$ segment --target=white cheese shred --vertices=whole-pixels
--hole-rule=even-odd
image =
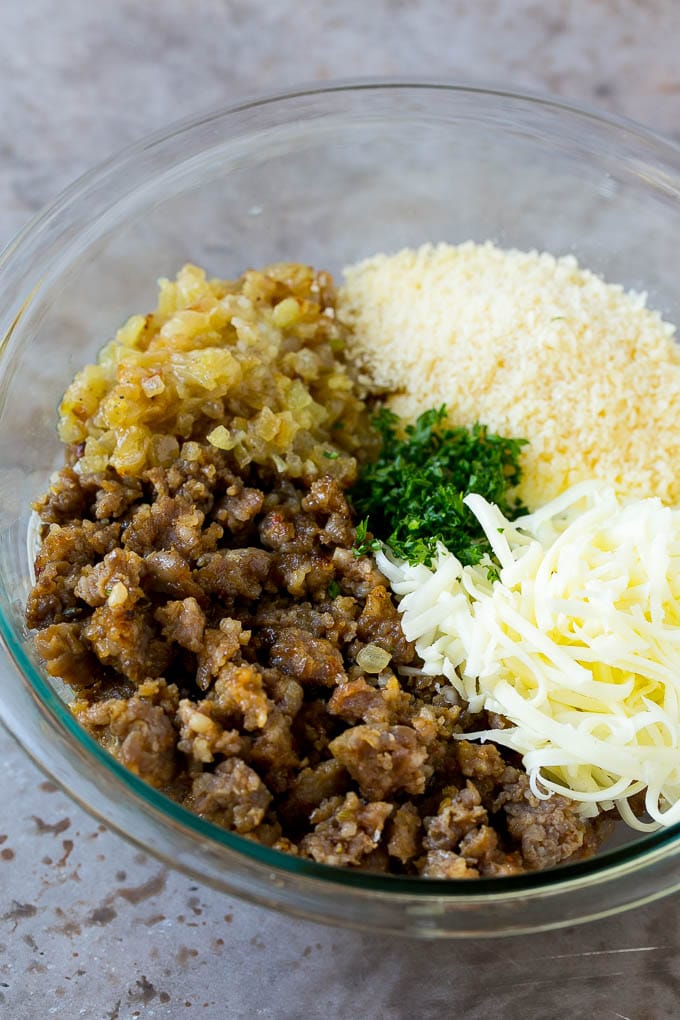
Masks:
[[[534,795],[543,798],[558,793],[577,801],[584,816],[616,806],[628,825],[643,831],[680,822],[680,512],[653,498],[623,502],[605,482],[581,482],[538,510],[511,522],[479,495],[468,495],[466,503],[482,527],[501,566],[498,580],[489,581],[488,562],[464,567],[441,545],[432,568],[395,561],[387,552],[377,554],[378,564],[399,597],[404,634],[415,643],[426,674],[445,676],[474,712],[484,709],[503,715],[512,726],[465,734],[466,739],[492,740],[521,753]],[[631,808],[630,798],[643,792],[648,821],[640,820]]]

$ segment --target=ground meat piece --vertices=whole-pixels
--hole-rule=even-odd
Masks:
[[[384,706],[380,710],[380,717],[390,724],[399,723],[410,723],[414,717],[416,707],[412,695],[402,689],[399,681],[395,675],[391,674],[385,679],[381,678],[380,694]],[[369,712],[368,722],[372,721],[372,712]]]
[[[43,523],[49,524],[54,523],[62,525],[76,518],[84,518],[89,516],[91,497],[82,487],[80,475],[70,467],[65,467],[59,471],[46,494],[34,504],[34,509],[38,512]]]
[[[199,815],[227,829],[246,834],[253,832],[263,820],[272,798],[270,793],[256,772],[240,759],[234,757],[220,763],[212,773],[204,772],[194,780],[190,794],[184,805]]]
[[[415,648],[413,643],[407,641],[401,628],[400,616],[392,600],[392,595],[382,583],[369,591],[367,595],[364,608],[357,622],[357,635],[363,641],[378,645],[390,653],[394,662],[400,665],[412,663],[415,655]]]
[[[328,704],[328,711],[352,723],[362,720],[368,723],[391,725],[401,723],[412,723],[416,711],[412,696],[401,689],[398,679],[391,674],[379,688],[371,686],[362,675],[338,686],[334,692]]]
[[[551,867],[569,858],[580,850],[584,840],[586,825],[571,803],[562,798],[560,803],[540,801],[537,805],[508,805],[505,809],[509,833],[521,842],[522,855],[527,866],[532,869],[542,869]]]
[[[295,531],[295,538],[290,548],[300,553],[305,552],[309,553],[318,548],[321,529],[318,523],[312,515],[305,513],[301,510],[301,494],[298,490],[295,497],[297,508],[291,511],[291,518]]]
[[[416,672],[409,675],[407,682],[409,691],[415,696],[430,704],[451,707],[462,704],[460,697],[453,687],[446,681],[442,684],[443,679]]]
[[[152,504],[142,504],[135,510],[122,538],[125,547],[142,555],[152,550],[175,550],[184,559],[192,562],[200,555],[214,548],[223,533],[221,526],[216,523],[203,530],[205,514],[190,502],[181,498],[162,496]]]
[[[429,748],[437,739],[440,734],[442,718],[431,704],[416,703],[413,707],[410,719],[410,725],[415,729],[424,745]]]
[[[330,687],[342,682],[346,679],[341,653],[327,639],[313,637],[298,627],[288,627],[279,632],[271,648],[270,657],[272,665],[295,678],[304,685],[312,684]]]
[[[506,717],[500,714],[492,712],[487,712],[486,715],[487,723],[485,728],[492,729],[503,729],[512,728],[514,724]]]
[[[125,604],[129,609],[144,596],[140,583],[144,572],[144,560],[135,553],[118,548],[106,554],[103,560],[91,567],[85,565],[74,589],[76,595],[92,607],[101,606],[108,602],[117,606]]]
[[[343,594],[355,597],[364,600],[369,592],[380,585],[386,586],[387,582],[384,576],[377,567],[372,557],[366,556],[355,556],[353,549],[336,548],[333,553],[332,562]]]
[[[327,703],[323,699],[305,700],[294,720],[292,729],[297,745],[304,748],[307,761],[310,765],[315,765],[328,758],[328,747],[331,740],[341,730],[341,723],[327,712]]]
[[[327,475],[312,482],[308,493],[301,501],[302,509],[321,518],[324,525],[318,539],[322,545],[331,545],[351,548],[355,540],[355,533],[350,509],[344,494],[337,481]]]
[[[289,824],[298,826],[308,820],[313,810],[325,800],[346,793],[350,778],[344,767],[336,760],[332,758],[318,764],[313,768],[308,767],[301,770],[294,779],[283,801],[279,804],[278,811],[280,816]]]
[[[155,620],[162,625],[162,632],[166,640],[177,643],[182,647],[197,654],[202,650],[204,641],[205,615],[195,599],[191,597],[180,601],[170,601],[164,606],[158,607],[154,613]]]
[[[167,469],[153,468],[146,473],[146,477],[153,485],[158,497],[171,496],[178,496],[200,504],[200,509],[207,513],[213,507],[214,495],[221,487],[225,488],[236,480],[231,472],[226,469],[222,452],[213,447],[203,447],[198,457],[194,456],[195,450],[189,455],[186,445],[180,452],[179,456]]]
[[[407,802],[396,809],[389,822],[389,836],[387,847],[390,856],[395,857],[405,864],[417,857],[420,852],[420,841],[421,819],[418,811],[414,804]]]
[[[244,748],[244,742],[238,729],[224,729],[220,722],[212,717],[215,712],[215,702],[205,701],[196,703],[184,698],[179,704],[176,721],[180,737],[177,748],[196,762],[211,763],[217,754],[224,757],[242,756]]]
[[[331,602],[313,604],[307,601],[294,603],[277,600],[264,600],[258,605],[256,615],[249,623],[262,637],[265,642],[273,643],[277,632],[285,628],[297,627],[314,637],[323,637],[338,646],[351,642],[356,636],[356,619],[360,613],[356,600],[348,597],[339,597]]]
[[[175,751],[177,739],[172,720],[176,703],[176,689],[161,687],[156,689],[155,701],[146,698],[114,699],[103,701],[91,706],[82,706],[78,712],[79,721],[97,737],[102,743],[123,765],[155,787],[162,788],[173,779],[176,767]]]
[[[175,550],[159,550],[148,554],[144,557],[145,567],[145,577],[144,586],[146,591],[151,594],[160,594],[169,596],[174,599],[195,598],[200,605],[205,605],[207,601],[204,591],[194,580],[191,569],[187,561]]]
[[[424,792],[426,781],[432,773],[427,763],[427,754],[415,731],[407,726],[382,727],[362,725],[350,728],[332,741],[329,748],[334,757],[343,764],[358,784],[363,795],[368,799],[381,800],[401,790],[411,794],[420,794]]]
[[[306,495],[301,500],[301,507],[305,512],[327,516],[333,513],[339,513],[344,517],[351,518],[351,513],[344,493],[336,480],[327,475],[313,481]]]
[[[525,870],[522,865],[521,855],[517,853],[506,854],[499,847],[499,837],[497,831],[488,825],[482,825],[467,833],[460,842],[458,852],[471,867],[475,867],[481,876],[488,877],[517,874]]]
[[[280,852],[292,855],[297,856],[299,852],[296,844],[290,839],[284,836],[277,840],[272,846],[272,848]]]
[[[366,855],[360,863],[356,866],[357,870],[371,873],[380,874],[387,873],[390,869],[391,861],[385,846],[379,845],[376,849]]]
[[[318,862],[338,866],[358,864],[375,849],[380,840],[385,822],[393,810],[392,805],[380,802],[366,803],[360,800],[355,793],[350,792],[343,798],[339,796],[326,800],[311,814],[311,822],[315,827],[313,832],[303,838],[299,845],[300,851]]]
[[[582,845],[572,858],[577,860],[589,858],[595,854],[603,842],[612,835],[619,817],[616,810],[602,813],[595,817],[587,820]]]
[[[101,671],[97,660],[86,643],[80,637],[82,626],[80,622],[52,624],[38,633],[35,639],[36,649],[44,661],[47,672],[52,676],[64,679],[77,690],[91,686]]]
[[[296,597],[311,595],[316,599],[323,597],[329,584],[334,579],[334,569],[324,546],[328,544],[328,538],[314,516],[301,510],[301,493],[283,485],[280,498],[273,507],[265,500],[266,514],[260,525],[260,539],[264,545],[274,550],[274,576],[277,584]]]
[[[496,858],[484,862],[481,874],[485,877],[506,877],[525,873],[526,869],[523,863],[520,852],[513,852],[505,854],[499,853]]]
[[[293,542],[295,538],[295,527],[285,510],[277,507],[266,514],[259,524],[259,534],[260,540],[265,547],[272,550],[281,550]]]
[[[333,513],[328,517],[320,537],[321,544],[332,546],[345,548],[354,544],[355,538],[355,530],[350,518],[341,515],[337,513]]]
[[[460,790],[452,789],[445,791],[444,799],[440,802],[436,816],[424,818],[425,834],[423,844],[426,850],[443,850],[448,851],[456,849],[461,840],[467,833],[488,822],[487,810],[481,805],[481,800],[478,790],[471,781],[467,780],[465,788]]]
[[[198,509],[207,517],[214,505],[214,494],[212,484],[204,479],[194,478],[189,478],[182,481],[175,493],[176,498]],[[218,521],[213,521],[214,533],[220,537],[224,534],[224,529]],[[169,481],[172,472],[168,472]]]
[[[257,605],[255,614],[251,621],[253,627],[261,636],[264,644],[272,645],[279,631],[295,626],[314,637],[325,637],[328,628],[333,626],[333,614],[325,607],[314,605],[308,601],[292,601],[288,599],[263,600]]]
[[[456,744],[457,757],[463,775],[474,779],[491,778],[497,780],[502,777],[507,766],[497,746],[489,743],[483,744],[460,740]]]
[[[275,668],[270,667],[261,670],[265,690],[280,711],[290,719],[294,718],[300,709],[304,699],[304,691],[301,685],[294,679]]]
[[[493,858],[498,848],[498,839],[496,831],[487,825],[483,824],[476,829],[472,829],[461,839],[458,849],[459,853],[469,862],[473,862],[478,865],[480,861]]]
[[[460,710],[457,706],[435,705],[416,698],[409,722],[427,748],[429,762],[437,777],[437,786],[440,791],[445,787],[450,785],[461,786],[461,773],[456,752],[457,744],[455,737],[459,730],[458,721]],[[478,779],[475,784],[480,788],[484,785],[484,780]]]
[[[240,480],[236,480],[229,487],[226,493],[216,505],[213,511],[213,517],[219,523],[226,526],[233,535],[241,534],[246,530],[247,526],[261,510],[264,502],[264,493],[258,489],[245,487]]]
[[[267,719],[261,733],[255,736],[247,755],[248,762],[254,765],[263,776],[270,789],[277,794],[284,793],[290,785],[294,770],[299,767],[299,758],[295,750],[291,731],[290,720],[274,707],[269,711]]]
[[[264,822],[259,825],[249,833],[245,834],[247,838],[262,845],[269,847],[273,847],[279,844],[283,838],[280,824],[275,820],[270,820],[268,815]]]
[[[355,537],[356,533],[351,518],[342,516],[342,514],[335,513],[331,513],[324,525],[320,535],[319,540],[323,546],[334,546],[345,549],[354,545]]]
[[[474,867],[469,867],[464,858],[453,852],[442,850],[429,850],[421,874],[427,878],[452,879],[469,879],[479,877],[479,873]]]
[[[261,672],[256,665],[227,663],[221,669],[208,698],[213,701],[223,720],[231,720],[241,725],[247,731],[262,729],[265,725],[273,706],[265,691]]]
[[[220,622],[218,629],[209,628],[204,631],[202,645],[199,649],[198,664],[196,676],[196,683],[201,690],[207,690],[213,679],[218,676],[225,665],[236,658],[240,658],[242,627],[240,621],[225,617]]]
[[[60,526],[53,523],[44,537],[35,561],[36,582],[29,595],[26,613],[28,627],[40,628],[79,616],[83,607],[74,590],[84,567],[93,564],[112,550],[117,545],[120,529],[119,524],[103,525],[85,519],[81,522]]]
[[[257,599],[261,594],[269,574],[271,562],[271,555],[264,550],[253,548],[232,550],[221,550],[201,557],[200,566],[196,573],[196,580],[206,592],[226,599],[240,597],[247,599]]]
[[[328,704],[328,711],[351,723],[356,723],[362,720],[366,721],[370,714],[371,721],[384,721],[384,702],[379,690],[366,682],[365,677],[361,676],[356,679],[339,684],[333,692]]]
[[[335,572],[330,559],[327,555],[314,550],[310,551],[303,547],[300,551],[294,547],[287,551],[274,553],[273,575],[277,584],[283,586],[292,596],[301,597],[309,595],[320,599],[325,597],[329,584],[334,580]]]
[[[125,601],[121,606],[112,606],[108,603],[96,608],[82,628],[82,637],[87,641],[99,660],[104,664],[112,667],[134,683],[139,683],[148,678],[160,677],[165,671],[171,659],[171,646],[157,637],[150,609],[140,610],[139,606],[129,607]]]
[[[82,484],[95,491],[94,515],[98,520],[115,519],[122,517],[133,505],[141,499],[143,492],[141,481],[137,478],[117,476],[110,472],[105,475],[86,475],[82,477]]]
[[[328,612],[332,615],[333,621],[332,625],[326,627],[325,637],[338,644],[346,645],[355,639],[357,630],[356,622],[360,610],[356,599],[348,596],[337,596],[328,605]]]
[[[540,800],[531,793],[527,774],[509,768],[505,773],[516,773],[516,780],[505,787],[496,800],[496,807],[503,806],[509,834],[521,844],[521,851],[526,868],[535,870],[551,867],[569,858],[581,850],[589,823],[577,813],[577,804],[555,794],[547,800]]]

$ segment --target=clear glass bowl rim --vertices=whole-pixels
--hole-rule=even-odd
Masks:
[[[680,849],[680,824],[646,836],[632,844],[597,855],[591,859],[550,870],[509,877],[469,881],[385,876],[324,865],[279,852],[234,834],[196,816],[163,795],[123,767],[78,725],[67,707],[27,657],[15,636],[13,625],[0,608],[0,638],[15,666],[38,700],[44,718],[68,733],[116,782],[122,793],[189,834],[212,842],[265,868],[346,888],[359,888],[362,892],[466,902],[483,900],[487,902],[569,892],[574,885],[593,884],[635,872]],[[105,180],[123,177],[126,166],[132,167],[145,153],[164,145],[184,133],[215,121],[225,122],[245,112],[291,104],[306,97],[320,99],[339,93],[437,92],[497,99],[551,110],[588,123],[602,130],[625,135],[646,149],[653,148],[655,160],[676,179],[665,179],[680,199],[680,145],[635,122],[622,117],[606,115],[585,106],[557,98],[473,82],[450,82],[426,79],[363,79],[302,86],[253,97],[195,117],[185,118],[129,146],[82,175],[24,227],[0,256],[0,282],[24,250],[32,248],[47,224],[62,220],[68,228],[69,215],[82,197],[96,189]],[[3,355],[23,307],[31,298],[30,288],[17,296],[16,316],[0,340],[0,378],[2,373]],[[133,843],[135,832],[124,831],[107,817],[106,810],[83,800],[77,793],[65,786],[67,793]],[[33,750],[20,740],[21,746],[43,771],[60,781]],[[181,861],[176,866],[200,879],[201,870]],[[8,294],[2,287],[0,301]]]

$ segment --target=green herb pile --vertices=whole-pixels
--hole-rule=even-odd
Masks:
[[[525,509],[517,500],[509,500],[509,493],[520,480],[519,455],[527,440],[503,438],[488,432],[486,426],[475,424],[470,428],[445,426],[446,406],[423,413],[416,422],[401,428],[400,418],[388,409],[382,409],[372,422],[382,437],[382,448],[377,460],[364,466],[351,493],[353,504],[362,521],[357,528],[356,553],[375,551],[384,542],[396,556],[413,564],[423,563],[431,565],[438,543],[442,544],[465,565],[477,564],[485,553],[491,554],[490,546],[474,516],[463,503],[463,498],[474,491],[496,504],[505,516],[512,519]]]

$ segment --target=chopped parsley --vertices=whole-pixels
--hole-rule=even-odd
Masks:
[[[504,438],[489,432],[485,425],[475,424],[470,428],[445,426],[446,407],[425,411],[415,422],[402,428],[399,416],[383,408],[372,422],[382,437],[382,448],[377,460],[364,466],[351,494],[354,507],[362,519],[356,530],[355,551],[359,554],[375,551],[384,542],[397,557],[413,564],[431,564],[438,542],[442,544],[465,565],[477,564],[491,549],[476,519],[463,503],[464,497],[474,491],[496,504],[505,516],[512,519],[525,509],[519,502],[508,497],[520,478],[519,453],[526,440]]]
[[[333,460],[338,459],[339,453],[335,450],[323,450],[323,456],[328,459]]]
[[[355,537],[354,554],[358,556],[371,552],[379,551],[382,547],[382,543],[378,538],[368,537],[368,527],[369,521],[368,517],[358,523],[355,530]]]
[[[334,599],[338,597],[341,593],[341,588],[337,581],[333,580],[328,584],[327,593],[329,598]]]

